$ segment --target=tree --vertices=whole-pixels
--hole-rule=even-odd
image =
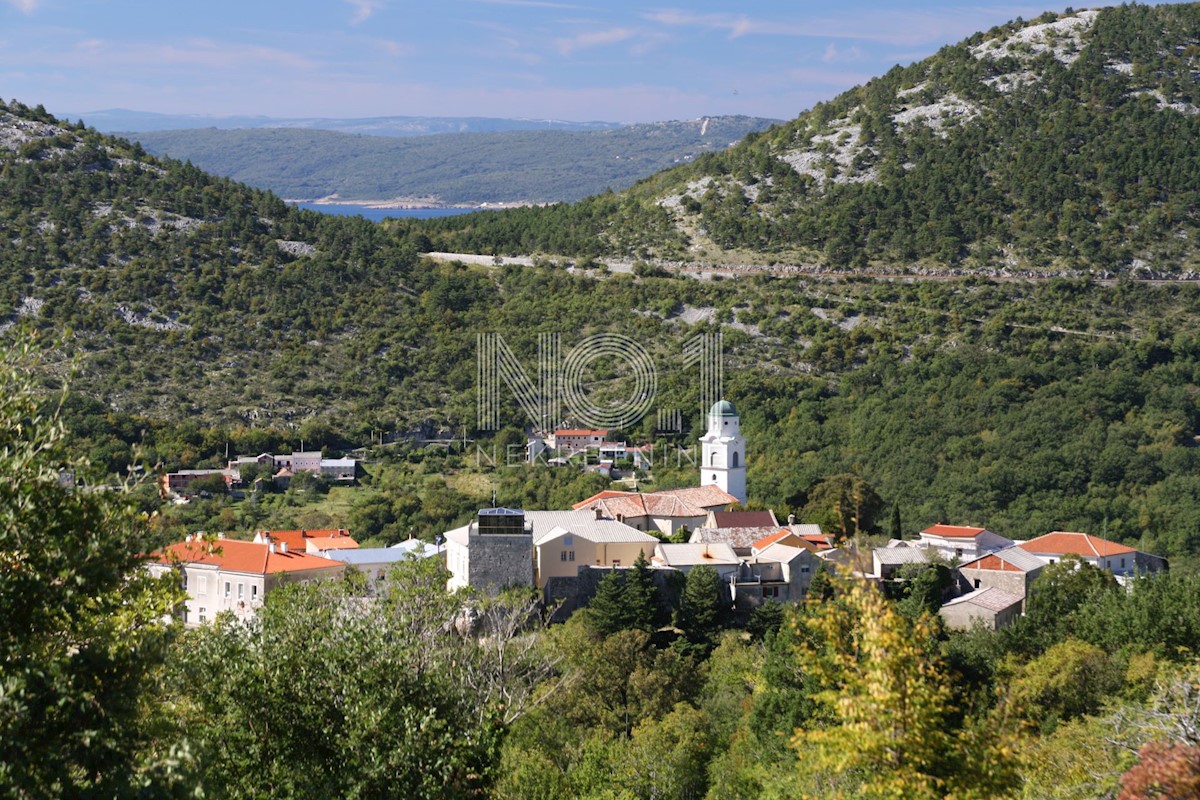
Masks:
[[[627,607],[628,618],[631,626],[643,630],[652,631],[657,627],[656,622],[659,616],[659,592],[644,552],[639,553],[626,579],[624,589],[624,602]]]
[[[462,595],[445,593],[446,568],[434,559],[402,562],[390,572],[378,596],[371,598],[353,581],[330,581],[286,585],[271,592],[257,615],[245,622],[225,614],[181,643],[172,683],[188,713],[184,721],[205,761],[205,788],[218,796],[255,797],[467,798],[479,796],[492,779],[502,730],[538,702],[533,687],[548,677],[552,662],[539,645],[528,596],[506,595],[476,607]],[[477,630],[466,631],[462,621],[474,619]]]
[[[630,613],[630,608],[626,601],[626,582],[624,574],[619,569],[611,569],[600,579],[595,596],[589,601],[585,614],[590,627],[599,636],[606,637],[623,630],[627,630],[633,627],[633,619]]]
[[[1003,752],[1009,738],[1001,725],[953,731],[952,687],[933,645],[935,628],[927,615],[912,622],[898,612],[875,587],[855,579],[839,595],[838,601],[824,604],[798,620],[804,629],[797,653],[801,670],[817,677],[822,688],[814,697],[832,713],[836,722],[826,728],[796,731],[792,744],[801,754],[800,769],[805,781],[830,787],[849,796],[872,798],[996,797],[1005,795],[1015,787],[1016,774]]]
[[[1068,639],[1051,647],[1043,654],[1024,665],[1012,683],[1012,699],[1030,720],[1036,721],[1044,728],[1052,728],[1058,721],[1071,719],[1086,714],[1095,714],[1101,706],[1120,686],[1121,674],[1104,651],[1098,647],[1075,639]]]
[[[728,603],[722,598],[726,591],[716,570],[706,565],[698,565],[689,571],[680,600],[677,623],[687,641],[704,653],[711,650],[725,621]]]
[[[875,519],[882,506],[882,502],[872,485],[858,475],[847,473],[828,477],[815,486],[810,494],[808,503],[804,510],[805,517],[817,520],[825,530],[830,530],[837,539],[852,538],[859,533],[875,530]]]
[[[157,713],[158,702],[146,692],[165,656],[172,629],[163,621],[183,596],[171,581],[151,579],[141,566],[147,550],[143,522],[122,493],[79,491],[59,483],[60,470],[71,469],[83,475],[88,465],[67,458],[66,433],[54,409],[44,410],[29,373],[37,357],[28,342],[0,353],[0,539],[0,745],[0,785],[17,797],[133,795],[141,786],[154,793],[166,791],[172,743],[165,728],[157,750],[147,756],[147,721]]]
[[[892,510],[890,530],[890,536],[892,539],[901,540],[905,538],[902,525],[900,506],[898,502],[893,504]]]
[[[1193,746],[1177,743],[1153,742],[1139,750],[1139,763],[1122,776],[1119,800],[1153,800],[1157,798],[1194,798],[1200,796],[1200,746]]]

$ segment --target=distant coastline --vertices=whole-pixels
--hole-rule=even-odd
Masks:
[[[456,209],[476,211],[515,208],[547,204],[524,201],[461,203],[443,203],[435,197],[402,197],[386,199],[342,199],[335,194],[318,198],[284,198],[284,202],[295,205],[328,206],[351,206],[369,209],[406,209],[410,210],[423,209]]]
[[[362,216],[371,221],[378,222],[388,218],[413,218],[424,219],[458,215],[497,208],[495,206],[480,207],[476,206],[451,207],[447,206],[390,206],[370,205],[344,201],[336,203],[317,203],[310,201],[285,200],[286,203],[295,207],[330,215],[341,216]]]

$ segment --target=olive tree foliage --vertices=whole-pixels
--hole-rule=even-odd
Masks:
[[[190,698],[187,726],[205,766],[205,788],[216,795],[234,797],[376,797],[447,798],[479,796],[493,780],[503,731],[535,702],[533,688],[551,678],[553,658],[542,645],[534,599],[523,592],[491,599],[446,593],[446,567],[434,559],[400,563],[372,594],[358,578],[286,585],[267,594],[265,605],[248,621],[222,615],[213,625],[191,632],[179,648],[175,684],[180,697]]]
[[[28,340],[0,351],[0,794],[17,797],[84,796],[107,797],[166,795],[187,755],[164,737],[151,741],[157,704],[147,695],[166,652],[171,627],[164,620],[181,597],[178,587],[152,578],[141,568],[144,522],[121,491],[87,491],[60,480],[60,473],[83,472],[86,465],[69,457],[69,440],[53,402],[47,404],[29,375],[39,357]]]

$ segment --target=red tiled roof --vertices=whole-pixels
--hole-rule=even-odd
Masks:
[[[661,490],[653,494],[678,497],[691,505],[701,508],[710,509],[720,506],[727,506],[738,502],[737,498],[714,485],[707,485],[703,486]]]
[[[827,549],[831,549],[833,546],[828,536],[823,534],[815,535],[807,535],[801,534],[800,538],[820,548]]]
[[[554,436],[596,436],[603,437],[607,436],[608,430],[572,429],[561,429],[554,431]]]
[[[777,532],[764,537],[754,542],[751,547],[755,550],[761,550],[787,537],[795,534],[791,530],[783,529]]]
[[[1022,549],[1032,553],[1062,555],[1073,554],[1088,558],[1095,558],[1136,553],[1136,549],[1084,533],[1055,531],[1017,545]]]
[[[947,525],[938,523],[922,531],[922,533],[934,536],[938,536],[948,538],[974,538],[987,529],[968,526]]]
[[[1020,572],[1024,571],[1012,564],[992,554],[983,557],[962,566],[964,568],[968,568],[997,571]]]
[[[269,536],[271,541],[278,543],[286,543],[290,550],[304,551],[309,540],[316,538],[328,538],[343,537],[350,538],[347,529],[314,529],[308,530],[302,529],[300,530],[276,530],[260,531],[259,536],[264,538]]]
[[[155,553],[153,557],[158,563],[171,564],[176,562],[214,565],[229,571],[263,575],[319,569],[338,569],[344,567],[341,563],[290,549],[286,554],[278,551],[271,553],[268,545],[234,540],[222,539],[214,542],[198,540],[173,544]]]
[[[307,542],[317,549],[322,550],[359,549],[360,545],[354,539],[348,536],[338,536],[334,537],[313,537],[308,539]]]
[[[638,493],[613,490],[604,490],[572,506],[573,510],[579,510],[591,507],[598,501],[615,497],[620,497],[634,495]]]
[[[599,507],[609,516],[615,519],[618,514],[626,518],[645,516],[674,517],[704,517],[709,509],[734,503],[738,500],[716,486],[702,486],[645,493],[605,490],[573,506],[574,510]],[[774,521],[767,521],[766,525],[775,525]]]

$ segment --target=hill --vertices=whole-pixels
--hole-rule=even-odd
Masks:
[[[578,131],[612,130],[622,127],[622,123],[599,121],[571,121],[536,119],[475,117],[386,116],[359,118],[286,118],[251,115],[168,114],[121,109],[107,109],[80,113],[66,113],[59,116],[68,119],[80,119],[87,125],[105,133],[165,131],[192,129],[288,128],[322,130],[375,136],[406,137],[451,133],[488,132],[537,130]]]
[[[617,216],[557,209],[507,230],[499,220],[462,218],[438,223],[440,249],[468,252],[477,239],[517,250],[544,245],[527,230],[555,231],[562,215],[591,219],[566,245],[616,254],[644,253],[675,261],[779,263],[874,272],[964,270],[993,274],[1200,273],[1200,158],[1200,4],[1113,7],[1019,20],[979,34],[908,67],[900,67],[737,146],[642,181],[622,196]]]
[[[568,202],[611,189],[620,189],[662,169],[708,153],[719,152],[751,132],[763,130],[777,121],[746,117],[715,117],[690,121],[643,124],[589,132],[550,129],[455,133],[407,138],[361,135],[302,127],[225,130],[215,128],[125,133],[153,153],[190,161],[205,170],[270,190],[289,199],[312,200],[334,195],[342,201],[409,198],[428,205],[509,202]]]
[[[877,282],[855,276],[818,282],[798,276],[704,281],[661,275],[639,263],[634,275],[572,269],[544,256],[536,267],[472,266],[421,259],[435,237],[488,234],[531,250],[538,242],[611,243],[616,220],[630,239],[646,235],[638,194],[607,193],[582,204],[473,215],[468,227],[378,225],[290,209],[275,196],[145,153],[139,146],[56,120],[42,110],[11,102],[0,110],[0,298],[5,328],[40,330],[46,352],[40,376],[50,386],[72,375],[71,423],[101,465],[123,473],[137,444],[152,463],[186,467],[221,458],[228,442],[236,452],[258,452],[295,439],[302,426],[324,427],[326,441],[363,444],[383,431],[452,430],[485,440],[494,434],[476,427],[477,334],[499,332],[530,371],[537,362],[538,333],[559,332],[567,349],[591,333],[618,332],[638,340],[660,366],[657,409],[697,409],[696,379],[681,355],[698,334],[723,334],[726,395],[743,410],[752,496],[778,510],[818,514],[847,474],[862,479],[882,508],[903,505],[906,523],[978,522],[1010,537],[1055,528],[1098,531],[1167,555],[1199,552],[1200,462],[1200,290],[1195,283],[1066,280],[1002,283],[981,280]],[[586,388],[598,405],[629,396],[620,364],[599,365]],[[545,499],[545,480],[532,473],[500,470],[514,498]],[[654,415],[629,434],[689,444],[700,420],[686,412],[680,431],[654,431]],[[454,519],[476,501],[439,490],[428,501],[432,519]],[[527,424],[508,392],[502,392],[504,424]],[[1138,148],[1169,152],[1169,139],[1137,142]],[[1142,8],[1120,11],[1137,20]]]

